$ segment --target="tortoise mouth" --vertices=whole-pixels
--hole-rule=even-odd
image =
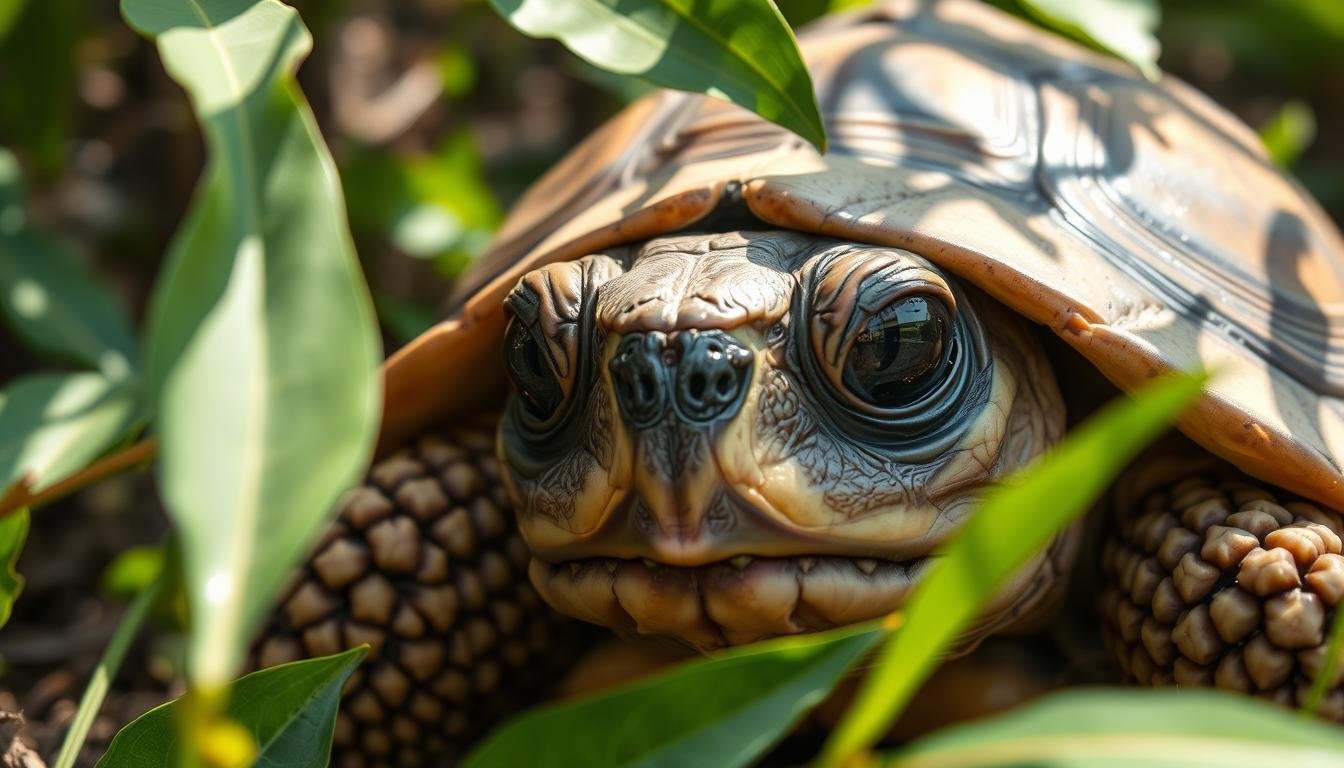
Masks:
[[[932,556],[902,561],[827,555],[817,556],[763,557],[742,555],[697,566],[669,566],[646,559],[582,558],[554,564],[533,557],[529,570],[531,581],[549,605],[570,616],[629,633],[672,637],[702,651],[784,635],[822,630],[876,618],[899,608],[913,585],[932,562]]]

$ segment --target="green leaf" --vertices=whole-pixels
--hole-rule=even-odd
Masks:
[[[102,573],[100,587],[105,593],[120,599],[129,600],[144,592],[159,579],[165,568],[165,552],[163,546],[141,546],[130,548],[120,552]]]
[[[596,66],[621,74],[636,75],[661,86],[710,95],[737,104],[797,134],[824,152],[827,140],[812,84],[791,29],[771,0],[490,0],[493,7],[515,27],[529,36],[558,39],[578,55]]]
[[[1135,66],[1148,78],[1155,80],[1160,74],[1156,64],[1161,49],[1155,34],[1161,13],[1156,0],[1018,0],[1025,9],[1047,26],[1105,50]]]
[[[1316,137],[1316,123],[1314,113],[1310,106],[1300,101],[1292,100],[1287,102],[1260,129],[1260,138],[1275,163],[1283,168],[1290,168],[1295,164],[1298,158],[1312,143]]]
[[[166,70],[187,89],[204,128],[210,159],[192,207],[175,237],[151,306],[149,334],[160,446],[160,486],[180,536],[193,619],[188,655],[191,680],[205,689],[229,680],[250,636],[291,564],[307,551],[341,491],[357,479],[371,453],[380,409],[378,335],[370,300],[351,244],[336,170],[292,73],[312,42],[294,10],[274,0],[123,0],[122,11],[132,27],[156,39]]]
[[[0,312],[28,345],[101,371],[112,380],[127,378],[135,367],[135,342],[129,319],[117,301],[84,271],[81,265],[59,244],[26,229],[22,186],[17,159],[8,151],[0,148],[0,288]]]
[[[12,6],[0,12],[0,53],[0,68],[6,86],[0,102],[0,133],[10,145],[21,151],[38,174],[50,177],[61,169],[70,153],[72,119],[78,100],[75,96],[77,89],[76,48],[85,32],[90,11],[81,0],[34,0],[18,3],[13,0],[0,0]]]
[[[455,275],[484,250],[504,216],[492,190],[485,181],[479,154],[469,134],[464,131],[450,135],[431,153],[406,155],[379,149],[366,148],[350,152],[341,166],[352,223],[361,232],[388,237],[400,250],[409,255],[436,261],[447,275]]]
[[[1009,713],[937,733],[894,755],[888,765],[904,768],[972,768],[982,766],[1031,766],[1039,768],[1078,768],[1136,766],[1183,768],[1192,766],[1261,768],[1265,766],[1334,766],[1344,764],[1344,732],[1339,727],[1300,717],[1286,710],[1243,696],[1205,689],[1092,689],[1056,693]]]
[[[0,0],[0,41],[3,41],[10,31],[21,14],[27,0]]]
[[[813,635],[790,637],[735,649],[705,660],[688,663],[649,679],[589,698],[531,712],[494,731],[466,760],[466,768],[500,768],[590,765],[615,766],[715,766],[719,768],[747,765],[762,754],[827,695],[839,679],[881,637],[881,630],[871,623]]]
[[[0,286],[4,287],[0,300],[0,311],[19,336],[30,346],[99,370],[111,380],[129,379],[135,368],[135,342],[128,318],[116,301],[59,245],[50,239],[26,231],[11,235],[0,234]]]
[[[99,662],[93,671],[67,731],[53,768],[73,768],[82,750],[90,730],[103,704],[127,652],[138,633],[143,622],[161,591],[161,583],[157,577],[145,584],[125,611]]]
[[[135,390],[126,384],[112,382],[99,373],[37,374],[18,379],[0,391],[0,492],[20,482],[31,493],[41,491],[62,478],[81,469],[123,437],[136,421],[138,397]]]
[[[775,4],[791,26],[795,29],[805,24],[829,14],[848,10],[870,4],[872,0],[774,0]]]
[[[986,495],[979,508],[946,547],[911,596],[902,626],[884,643],[876,669],[867,677],[850,713],[828,741],[819,764],[836,767],[883,736],[944,652],[1000,585],[1075,518],[1085,512],[1132,457],[1160,433],[1199,395],[1206,376],[1173,375],[1158,380],[1130,398],[1110,404],[1012,482],[1004,483]]]
[[[227,716],[249,732],[259,748],[253,768],[324,768],[328,764],[335,719],[343,686],[366,653],[366,645],[336,655],[285,664],[249,674],[230,685]],[[174,722],[184,704],[181,699],[156,707],[119,730],[97,765],[101,768],[149,768],[156,766],[175,768],[181,764],[181,744]]]
[[[15,569],[29,530],[30,518],[28,509],[21,509],[0,519],[0,627],[4,626],[10,618],[13,605],[24,587],[24,579]]]
[[[409,343],[433,325],[437,319],[433,311],[387,293],[376,293],[374,297],[375,306],[382,324],[396,341],[402,344]]]

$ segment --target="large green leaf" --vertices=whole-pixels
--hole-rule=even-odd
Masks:
[[[975,768],[983,766],[1031,766],[1039,768],[1115,768],[1138,765],[1153,768],[1293,766],[1302,768],[1344,765],[1344,729],[1297,716],[1281,708],[1238,695],[1200,689],[1167,690],[1091,689],[1055,694],[1007,714],[939,732],[894,755],[888,765],[904,768]]]
[[[366,645],[331,656],[290,663],[254,672],[236,681],[230,688],[227,716],[248,731],[257,745],[253,768],[325,768],[328,764],[335,718],[344,684],[367,651]],[[176,768],[182,764],[182,746],[174,720],[180,716],[181,699],[153,708],[120,730],[97,765],[101,768]]]
[[[821,701],[839,679],[881,636],[881,630],[870,624],[815,635],[788,638],[732,650],[707,660],[689,663],[653,678],[593,697],[536,711],[495,730],[465,762],[467,768],[498,768],[590,765],[613,766],[711,766],[727,768],[749,764],[786,733],[803,714]]]
[[[1155,32],[1160,18],[1160,11],[1157,0],[1018,0],[1031,14],[1052,28],[1098,46],[1129,62],[1150,79],[1156,79],[1159,73],[1157,64],[1160,48]]]
[[[492,6],[514,26],[527,35],[559,39],[572,51],[596,66],[622,74],[637,75],[657,85],[715,96],[738,104],[790,130],[824,151],[826,136],[813,88],[791,29],[771,0],[491,0]]]
[[[947,546],[910,598],[902,627],[884,643],[876,668],[867,676],[852,709],[825,746],[820,764],[824,766],[838,766],[882,737],[938,661],[943,651],[979,612],[1000,585],[1074,519],[1086,510],[1133,456],[1168,426],[1200,393],[1205,377],[1177,375],[1158,380],[1131,398],[1110,404],[1024,473],[1018,481],[1005,483],[988,494],[977,511]]]
[[[292,74],[312,41],[294,10],[274,0],[123,0],[122,12],[134,28],[156,39],[166,69],[187,89],[205,130],[210,159],[194,203],[171,245],[168,267],[156,290],[150,314],[150,369],[156,394],[162,490],[181,537],[187,584],[193,610],[188,669],[197,684],[218,684],[229,680],[250,634],[291,564],[307,550],[341,490],[356,479],[370,454],[377,425],[379,400],[377,328],[350,239],[336,170]]]
[[[85,466],[119,440],[136,420],[137,396],[135,390],[125,383],[112,382],[97,372],[36,374],[18,379],[0,391],[0,492],[20,482],[29,493],[35,493]]]
[[[17,573],[16,566],[29,530],[30,520],[28,510],[22,509],[0,519],[0,627],[4,626],[10,618],[13,605],[23,588],[25,582],[22,576]]]
[[[81,265],[60,245],[27,229],[22,186],[17,160],[11,152],[0,148],[0,313],[28,345],[101,371],[113,380],[127,378],[134,367],[135,343],[128,316],[114,298],[85,272]]]

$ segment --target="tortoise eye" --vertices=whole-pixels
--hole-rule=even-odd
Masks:
[[[505,339],[505,352],[507,373],[527,412],[539,421],[545,421],[555,414],[563,398],[561,384],[547,360],[541,345],[527,328],[515,319],[510,322]]]
[[[866,403],[879,408],[896,408],[912,403],[928,392],[940,381],[951,360],[951,345],[948,335],[950,315],[941,301],[920,296],[911,296],[890,305],[869,319],[848,350],[843,364],[842,381],[851,394]]]

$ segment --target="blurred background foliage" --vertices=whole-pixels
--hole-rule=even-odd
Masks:
[[[395,349],[433,321],[452,280],[482,250],[514,199],[563,153],[648,87],[588,66],[557,43],[526,38],[503,22],[484,0],[294,0],[316,43],[298,77],[340,168],[358,252],[373,293],[387,349]],[[0,232],[23,227],[53,235],[102,284],[111,287],[137,327],[143,327],[150,287],[202,170],[204,153],[194,116],[151,45],[121,20],[116,4],[58,0],[0,0],[0,146],[14,151],[24,179],[27,222],[0,214]],[[1160,3],[1161,68],[1193,84],[1261,132],[1273,157],[1298,177],[1337,221],[1344,220],[1344,2],[1336,0],[1168,0]],[[148,478],[131,474],[96,487],[31,521],[34,529],[20,567],[29,584],[0,643],[6,691],[22,690],[24,709],[58,727],[71,712],[82,680],[116,627],[116,602],[145,582],[143,563],[124,560],[108,571],[116,552],[161,541],[165,525]],[[112,703],[111,712],[137,714],[175,691],[180,650],[162,648],[129,667],[139,699]],[[12,335],[0,334],[0,384],[53,363]],[[780,0],[779,7],[796,27],[849,0]],[[69,587],[103,578],[107,595]],[[1031,19],[1017,0],[994,0],[1003,9]],[[0,691],[0,710],[14,707]]]

